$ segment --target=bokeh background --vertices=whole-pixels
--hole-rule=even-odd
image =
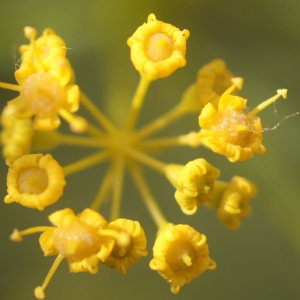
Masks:
[[[300,43],[300,2],[296,0],[210,0],[194,1],[154,0],[150,1],[122,0],[61,1],[55,0],[0,0],[0,34],[1,38],[0,57],[0,80],[14,83],[13,73],[19,58],[17,49],[20,44],[26,42],[22,30],[25,25],[36,27],[40,33],[46,27],[51,27],[64,39],[69,49],[68,54],[75,72],[77,84],[96,102],[99,107],[117,123],[124,118],[138,81],[138,75],[131,64],[126,39],[146,20],[149,13],[154,12],[159,19],[191,32],[188,42],[187,66],[166,79],[156,81],[151,87],[139,122],[139,126],[166,111],[178,102],[185,88],[194,81],[197,70],[204,64],[217,57],[223,58],[232,72],[245,78],[244,88],[239,94],[248,99],[249,106],[253,107],[274,94],[278,88],[289,88],[288,100],[281,100],[260,114],[264,128],[272,128],[286,117],[300,111],[299,99]],[[300,137],[299,133],[300,115],[286,119],[277,129],[264,132],[264,144],[268,151],[262,156],[257,155],[248,161],[232,164],[225,159],[205,149],[170,149],[159,156],[167,162],[183,163],[202,156],[221,169],[223,180],[228,180],[235,175],[245,176],[257,184],[260,192],[253,202],[253,217],[243,221],[239,231],[229,232],[220,225],[212,211],[202,208],[192,217],[182,215],[173,198],[174,190],[166,180],[150,171],[145,170],[146,177],[167,218],[174,223],[188,223],[207,236],[211,256],[219,264],[215,271],[208,271],[181,289],[178,295],[171,294],[168,284],[156,273],[148,268],[156,229],[130,179],[126,177],[121,213],[122,217],[138,219],[147,233],[149,254],[129,270],[126,276],[101,266],[97,275],[87,274],[69,274],[67,263],[63,262],[46,290],[46,299],[150,299],[300,299],[299,271],[300,267],[300,249],[299,220],[300,210],[299,163]],[[41,284],[55,257],[44,258],[38,243],[38,235],[26,237],[22,243],[11,243],[8,238],[13,228],[21,229],[38,225],[48,225],[47,215],[58,209],[70,207],[79,212],[91,203],[103,174],[103,167],[94,167],[86,171],[69,176],[63,198],[54,205],[41,212],[31,210],[15,204],[6,205],[0,202],[0,298],[5,300],[34,299],[33,292],[34,287]],[[189,116],[167,128],[161,135],[181,134],[197,128],[197,116]],[[90,151],[65,147],[56,149],[51,153],[64,166]],[[5,180],[7,169],[3,160],[0,164],[0,194],[3,199],[6,192]],[[14,97],[16,93],[0,90],[0,107]],[[109,202],[103,205],[103,214],[107,216],[109,212]]]

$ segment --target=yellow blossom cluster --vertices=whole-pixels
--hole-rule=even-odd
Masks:
[[[65,119],[70,123],[71,130],[75,132],[82,132],[86,130],[86,123],[84,119],[73,116],[71,113],[76,112],[79,107],[79,99],[80,95],[78,86],[73,84],[73,71],[66,57],[66,46],[62,39],[57,36],[51,29],[46,29],[41,37],[35,40],[37,33],[35,29],[28,26],[24,28],[24,35],[31,41],[29,45],[20,46],[20,53],[22,56],[21,64],[18,70],[14,73],[18,85],[1,83],[0,87],[14,90],[19,92],[19,96],[7,103],[16,107],[14,117],[18,119],[27,119],[34,116],[33,127],[36,130],[52,130],[57,128],[60,124],[59,115]]]
[[[187,88],[178,104],[173,109],[140,128],[134,128],[149,86],[156,79],[167,77],[186,64],[186,42],[190,34],[188,30],[181,30],[170,24],[157,20],[155,14],[150,14],[146,23],[140,26],[127,41],[130,50],[132,63],[141,76],[126,120],[120,128],[114,125],[79,88],[74,81],[75,76],[66,55],[66,44],[52,29],[46,29],[38,39],[36,29],[26,26],[23,31],[30,44],[20,47],[21,63],[15,74],[16,84],[0,82],[0,87],[18,92],[18,96],[8,102],[1,114],[1,136],[2,152],[8,166],[6,203],[15,202],[28,208],[41,210],[59,200],[63,201],[63,192],[69,175],[103,162],[108,162],[96,196],[87,208],[77,215],[68,207],[49,214],[49,220],[53,226],[38,226],[19,231],[15,228],[10,240],[19,241],[28,234],[42,232],[39,242],[45,256],[58,255],[42,285],[35,289],[36,299],[45,299],[45,289],[63,258],[67,259],[70,272],[84,272],[97,273],[99,263],[126,274],[127,269],[147,254],[145,233],[141,226],[143,217],[138,221],[122,218],[120,208],[125,171],[128,171],[157,228],[157,235],[153,248],[153,257],[149,263],[150,268],[156,271],[169,283],[173,293],[178,293],[181,287],[207,270],[216,268],[216,263],[210,257],[206,236],[187,224],[176,224],[166,219],[148,185],[142,168],[146,166],[156,171],[175,187],[174,199],[168,205],[177,205],[185,215],[195,214],[199,206],[206,206],[215,210],[218,219],[227,229],[238,229],[242,218],[250,215],[251,209],[249,202],[257,193],[256,186],[244,177],[234,176],[229,183],[218,180],[222,172],[210,162],[198,156],[189,160],[184,165],[158,160],[153,154],[170,147],[187,146],[194,148],[204,146],[234,162],[250,159],[254,153],[263,154],[266,149],[262,144],[263,130],[258,113],[281,96],[286,98],[286,89],[277,90],[277,94],[246,113],[246,99],[236,95],[237,91],[242,89],[243,78],[233,76],[221,59],[216,59],[200,68],[194,82]],[[48,153],[29,153],[61,145],[92,148],[95,152],[74,162],[63,166]],[[197,115],[200,129],[174,136],[156,138],[151,136],[186,114]],[[108,221],[98,212],[105,198],[111,198],[111,213]],[[79,108],[79,104],[83,105],[97,125],[74,114]],[[73,134],[59,133],[60,117],[67,121]],[[82,136],[74,135],[82,132]]]
[[[58,255],[52,267],[43,284],[35,289],[35,295],[37,299],[45,299],[44,291],[51,277],[52,269],[56,269],[63,258],[67,258],[70,272],[89,272],[95,275],[98,271],[98,261],[110,267],[121,271],[125,274],[127,269],[142,256],[147,255],[146,246],[146,238],[143,230],[138,222],[125,219],[118,219],[108,224],[102,215],[90,209],[86,209],[77,216],[74,213],[71,209],[68,208],[52,213],[49,217],[50,222],[57,227],[50,227],[44,226],[34,227],[21,231],[15,229],[11,236],[11,240],[16,241],[21,241],[23,236],[33,233],[42,231],[39,241],[43,252],[45,256]]]

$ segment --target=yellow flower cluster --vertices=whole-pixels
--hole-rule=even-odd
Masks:
[[[89,272],[95,275],[98,271],[98,261],[110,267],[122,271],[125,275],[127,267],[129,267],[141,257],[147,255],[146,246],[146,238],[143,230],[138,222],[125,219],[118,219],[108,224],[106,220],[98,213],[90,209],[86,209],[76,217],[74,213],[71,209],[68,208],[55,212],[49,216],[49,220],[55,227],[42,226],[29,228],[22,231],[15,230],[11,236],[11,240],[16,241],[22,241],[22,236],[42,231],[39,241],[45,256],[59,255],[53,266],[46,278],[43,284],[35,289],[35,295],[37,299],[45,299],[44,291],[53,273],[63,258],[67,258],[70,272]]]
[[[35,40],[37,33],[35,29],[31,27],[24,27],[25,36],[30,40],[30,45],[20,46],[20,52],[22,56],[21,64],[18,70],[15,71],[15,75],[18,85],[14,85],[1,83],[0,87],[11,89],[20,92],[19,96],[8,102],[8,106],[13,105],[17,108],[14,117],[20,119],[27,119],[34,116],[33,126],[35,130],[52,130],[57,128],[60,124],[59,115],[69,122],[71,130],[75,132],[85,132],[87,124],[84,119],[80,117],[76,117],[71,114],[79,109],[79,89],[77,85],[72,84],[74,75],[71,67],[66,57],[66,47],[62,39],[57,36],[51,29],[46,29],[41,37]]]
[[[41,210],[62,198],[67,176],[105,161],[108,166],[95,198],[87,209],[77,215],[68,208],[51,213],[49,219],[53,226],[38,226],[19,231],[14,229],[10,240],[19,241],[28,234],[42,232],[39,242],[45,256],[58,255],[42,285],[35,289],[35,297],[43,300],[45,289],[61,261],[66,258],[71,272],[84,272],[97,273],[99,262],[126,275],[127,269],[147,254],[145,233],[139,222],[121,218],[120,208],[125,170],[127,169],[141,197],[157,227],[157,237],[154,243],[150,268],[157,271],[171,286],[171,291],[176,294],[182,286],[196,278],[205,271],[216,267],[216,263],[210,258],[205,236],[187,224],[174,225],[165,218],[143,175],[142,167],[149,167],[164,176],[175,188],[175,199],[183,213],[187,215],[195,214],[199,206],[203,204],[215,210],[217,217],[227,229],[237,229],[240,225],[240,219],[249,215],[251,210],[249,202],[257,193],[256,186],[244,177],[234,176],[229,183],[217,180],[222,172],[203,158],[196,158],[184,164],[166,163],[156,158],[151,154],[170,147],[183,146],[197,147],[203,145],[233,162],[249,159],[256,153],[262,154],[266,151],[262,143],[263,129],[257,113],[282,96],[286,98],[287,90],[278,90],[276,95],[262,103],[249,112],[245,112],[246,100],[234,94],[242,88],[243,79],[232,75],[222,60],[216,59],[202,67],[199,71],[194,82],[187,88],[178,104],[168,112],[140,128],[135,129],[136,122],[143,104],[150,83],[157,79],[166,77],[185,65],[186,41],[190,35],[188,30],[182,31],[170,24],[157,20],[154,14],[150,14],[146,23],[139,27],[128,40],[133,64],[140,74],[140,80],[127,118],[120,128],[116,127],[74,83],[74,74],[66,55],[65,42],[50,29],[44,30],[42,36],[36,39],[37,32],[34,28],[25,27],[24,32],[30,43],[20,47],[21,63],[15,75],[18,84],[0,83],[0,87],[19,92],[19,96],[8,102],[1,115],[3,155],[8,166],[6,203],[16,202],[26,207]],[[96,152],[62,167],[50,154],[28,154],[33,149],[45,149],[59,145],[93,148]],[[155,138],[149,137],[186,114],[197,114],[201,129],[177,136]],[[112,201],[109,222],[97,212],[104,200],[110,196]],[[86,133],[82,136],[55,131],[60,125],[60,116],[68,122],[73,133]],[[73,113],[79,109],[79,101],[95,120],[96,125]]]
[[[260,118],[254,115],[263,108],[246,113],[243,112],[246,107],[246,99],[231,94],[236,88],[241,89],[243,80],[240,78],[234,78],[232,86],[227,89],[219,98],[217,108],[214,107],[212,103],[207,103],[199,116],[199,124],[201,128],[199,135],[202,144],[203,144],[215,152],[227,157],[229,161],[233,162],[245,160],[252,157],[254,153],[262,154],[266,151],[265,147],[261,144],[262,138],[262,128]],[[280,96],[286,97],[286,90],[278,90],[278,94],[272,98],[272,102]]]

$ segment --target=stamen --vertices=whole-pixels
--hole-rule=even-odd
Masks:
[[[20,231],[18,229],[14,229],[12,234],[10,235],[10,239],[11,241],[20,242],[22,241],[23,237],[24,236],[40,232],[43,232],[47,230],[54,230],[55,228],[51,226],[36,226],[38,227],[33,227]]]
[[[86,120],[83,118],[79,116],[76,116],[71,113],[65,109],[61,108],[59,111],[59,115],[67,122],[68,122],[70,126],[70,130],[76,133],[84,133],[87,129],[88,125]]]
[[[127,250],[125,249],[127,248],[121,247],[120,246],[119,252],[119,256],[123,257],[125,255]]]
[[[199,147],[201,144],[201,140],[199,136],[199,133],[193,131],[185,135],[183,135],[180,141],[183,143],[181,144],[185,144],[193,148]]]
[[[26,38],[30,40],[30,43],[33,49],[35,55],[36,63],[37,61],[37,66],[39,69],[39,71],[43,72],[45,71],[44,66],[42,62],[38,47],[37,46],[35,42],[35,40],[37,33],[36,29],[32,27],[26,26],[24,28],[24,34]]]
[[[250,111],[247,115],[247,117],[256,115],[257,113],[261,111],[269,105],[276,101],[281,95],[285,100],[287,97],[287,89],[280,89],[278,90],[277,91],[277,95],[274,96],[266,100]]]
[[[50,269],[42,285],[35,288],[34,293],[36,298],[39,299],[44,299],[45,297],[44,291],[58,267],[64,258],[62,255],[58,255]]]
[[[100,235],[102,236],[109,237],[115,240],[119,248],[126,248],[131,243],[131,239],[128,233],[124,231],[123,232],[121,231],[110,229],[104,229],[100,231]],[[126,249],[125,250],[126,252]]]
[[[26,38],[30,40],[31,44],[34,41],[37,35],[37,32],[35,28],[29,26],[25,26],[23,30],[24,30],[24,34]]]
[[[222,95],[220,99],[232,94],[236,88],[237,89],[239,90],[242,89],[243,83],[243,78],[239,77],[236,77],[231,79],[232,84]]]
[[[18,229],[14,229],[12,234],[10,236],[10,240],[13,241],[17,242],[21,242],[23,238]]]
[[[189,266],[188,267],[192,265],[192,260],[190,256],[186,253],[183,253],[181,257],[183,262],[187,265],[185,266]]]
[[[235,131],[238,132],[248,132],[250,130],[249,126],[240,124],[241,125],[236,125],[234,128]]]
[[[66,248],[66,254],[72,256],[70,255],[74,255],[78,250],[80,246],[78,242],[76,241],[69,241]]]
[[[21,89],[19,85],[6,83],[4,82],[0,82],[0,88],[11,90],[15,91],[20,92]]]

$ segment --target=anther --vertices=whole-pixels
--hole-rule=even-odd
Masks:
[[[287,98],[287,89],[279,89],[278,91],[277,89],[277,94],[274,96],[266,100],[250,111],[247,115],[247,117],[256,115],[257,113],[261,111],[268,106],[274,102],[281,96],[285,99]]]
[[[192,265],[192,260],[190,256],[186,253],[183,253],[181,256],[182,260],[188,267]]]
[[[14,229],[12,234],[10,236],[10,240],[16,242],[21,242],[23,239],[22,235],[18,229]]]
[[[24,33],[25,37],[31,41],[31,42],[36,38],[37,34],[37,32],[35,28],[29,26],[25,26],[24,29]]]
[[[71,131],[75,132],[76,133],[84,133],[87,129],[88,125],[86,120],[83,117],[77,116],[74,115],[67,110],[63,108],[62,107],[59,111],[59,115],[67,122],[69,123]]]

